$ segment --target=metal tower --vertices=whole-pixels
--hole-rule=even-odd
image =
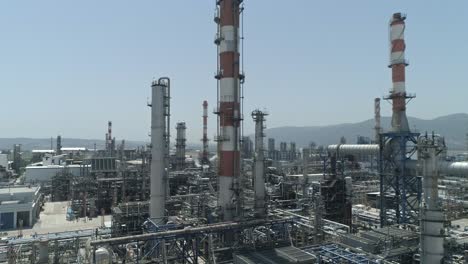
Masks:
[[[389,69],[392,68],[392,78],[393,86],[389,96],[383,98],[391,101],[393,110],[391,127],[391,132],[380,134],[380,138],[379,142],[380,146],[379,162],[380,166],[380,200],[381,208],[380,217],[382,226],[393,223],[418,223],[418,207],[421,197],[420,182],[416,175],[410,173],[407,168],[407,162],[413,155],[416,151],[415,145],[419,134],[410,132],[408,122],[406,115],[406,105],[408,101],[415,97],[406,93],[405,80],[405,68],[408,64],[405,58],[405,49],[406,47],[404,39],[405,23],[406,16],[400,13],[394,13],[390,21],[390,42],[391,48]],[[391,209],[395,210],[395,214],[388,212]],[[392,215],[396,215],[395,219],[391,220]]]
[[[241,0],[220,0],[216,2],[218,13],[215,18],[218,28],[217,36],[215,42],[218,48],[218,70],[215,77],[218,81],[218,104],[216,112],[218,115],[218,134],[217,138],[218,144],[218,170],[219,179],[218,198],[218,205],[221,210],[221,218],[226,221],[231,220],[240,215],[240,194],[241,190],[240,185],[241,170],[240,149],[242,114],[241,102],[242,84],[245,76],[241,72],[240,39],[239,29],[240,21],[240,15],[243,8]]]
[[[251,115],[255,123],[255,145],[254,168],[254,182],[255,204],[255,209],[256,213],[259,217],[263,217],[266,215],[265,194],[265,160],[264,139],[265,135],[264,131],[265,127],[265,118],[268,114],[259,110],[254,110]]]

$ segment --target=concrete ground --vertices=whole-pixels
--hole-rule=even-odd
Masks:
[[[41,213],[40,212],[40,217],[32,228],[22,230],[24,237],[28,237],[33,234],[37,233],[38,234],[55,233],[59,232],[72,231],[87,229],[92,229],[97,228],[102,226],[102,216],[95,218],[89,219],[81,218],[77,220],[71,221],[66,221],[66,210],[69,202],[46,202]],[[111,220],[112,216],[107,214],[104,218],[104,222],[107,226]],[[18,236],[19,232],[17,229],[12,231],[8,231],[8,236]]]

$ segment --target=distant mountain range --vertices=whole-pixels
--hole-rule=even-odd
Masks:
[[[325,126],[292,127],[294,126],[270,128],[265,131],[268,138],[275,138],[276,142],[276,147],[279,148],[279,142],[296,142],[297,147],[301,147],[306,146],[313,141],[320,145],[337,144],[343,135],[347,140],[347,143],[356,143],[358,135],[372,138],[374,134],[374,120],[370,119],[365,121],[357,123],[349,123]],[[408,117],[411,130],[422,133],[435,131],[433,132],[443,135],[450,150],[462,150],[466,149],[466,133],[468,133],[468,114],[460,113],[440,117],[430,120],[426,120],[412,117]],[[50,138],[46,139],[28,138],[0,138],[0,150],[12,149],[13,144],[21,144],[23,150],[42,149],[50,149],[51,145]],[[62,147],[85,147],[93,150],[95,144],[98,149],[103,149],[105,144],[104,140],[67,138],[62,139]],[[149,142],[139,141],[125,140],[126,148],[137,148],[145,145]],[[381,123],[384,130],[388,130],[390,125],[391,117],[382,117]],[[200,143],[188,144],[188,148],[200,148]],[[55,137],[52,144],[55,149]],[[253,139],[253,134],[249,136]],[[116,144],[120,144],[119,140]]]
[[[296,142],[297,147],[307,146],[312,140],[319,145],[337,144],[343,135],[347,140],[347,143],[356,143],[358,135],[373,138],[374,136],[374,128],[375,124],[373,118],[365,121],[357,123],[349,123],[326,126],[289,127],[278,127],[265,130],[267,138],[275,138],[277,148],[279,148],[279,142]],[[422,133],[432,133],[432,131],[445,137],[449,149],[454,150],[462,150],[466,149],[466,133],[468,133],[468,114],[460,113],[440,117],[430,120],[426,120],[412,117],[408,117],[411,130]],[[391,121],[391,117],[382,117],[381,121],[384,131],[388,131]]]

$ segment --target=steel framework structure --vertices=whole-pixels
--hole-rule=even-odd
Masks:
[[[419,204],[421,200],[421,183],[420,178],[415,175],[410,173],[406,166],[407,162],[416,152],[415,144],[417,144],[417,139],[420,133],[404,132],[389,132],[380,134],[379,168],[380,180],[380,217],[381,227],[391,224],[389,220],[390,209],[394,209],[396,222],[399,224],[418,224],[418,218]],[[388,206],[386,196],[393,196],[394,206]]]
[[[318,263],[338,263],[343,264],[341,263],[358,264],[375,264],[380,263],[375,260],[373,260],[361,254],[354,253],[336,244],[328,244],[320,246],[305,248],[304,250],[317,256],[318,258]]]
[[[90,245],[94,248],[93,253],[99,247],[103,246],[110,247],[123,259],[128,258],[128,245],[131,244],[135,247],[132,261],[136,263],[144,263],[152,261],[159,263],[167,263],[170,261],[180,263],[215,263],[219,261],[232,259],[232,252],[246,248],[253,249],[269,248],[291,244],[291,238],[290,231],[294,228],[293,217],[276,220],[255,220],[243,222],[227,222],[195,227],[187,227],[180,229],[180,226],[158,226],[149,229],[151,233],[147,233],[140,235],[107,239],[92,241]],[[226,241],[223,237],[227,234],[234,234],[235,239]],[[154,225],[150,220],[145,224]]]

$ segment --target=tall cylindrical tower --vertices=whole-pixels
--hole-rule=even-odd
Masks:
[[[374,111],[375,117],[374,115],[375,127],[375,134],[374,139],[377,144],[378,144],[380,140],[381,127],[381,123],[380,104],[380,98],[375,98],[374,103]]]
[[[107,138],[108,136],[107,140],[107,144],[109,148],[108,151],[112,151],[112,121],[108,121],[108,129]]]
[[[215,42],[218,46],[218,71],[216,77],[218,80],[218,100],[219,130],[218,134],[219,154],[219,176],[218,205],[221,209],[222,220],[232,220],[236,215],[236,209],[239,199],[237,190],[239,190],[238,183],[240,175],[240,126],[242,118],[240,104],[240,83],[243,77],[240,73],[239,30],[241,0],[218,0],[217,5],[219,15],[215,20],[218,25],[218,33]]]
[[[447,232],[445,231],[446,221],[439,197],[438,192],[439,168],[439,161],[442,159],[438,155],[446,149],[444,139],[438,136],[431,137],[425,136],[418,138],[418,157],[422,170],[422,185],[424,201],[420,209],[420,231],[421,235],[420,239],[421,263],[430,264],[440,263],[445,255],[444,246],[444,238]]]
[[[255,123],[255,145],[254,168],[254,182],[255,204],[255,209],[256,213],[259,217],[263,217],[266,215],[265,196],[265,174],[264,139],[265,135],[264,133],[265,123],[264,125],[266,113],[259,110],[255,110],[252,112],[252,116]]]
[[[153,81],[152,86],[151,119],[151,154],[150,189],[150,217],[156,221],[162,222],[165,215],[165,204],[167,192],[167,173],[168,143],[168,119],[169,113],[168,109],[169,91],[170,87],[168,78],[162,78],[157,81]]]
[[[205,100],[203,103],[203,133],[202,144],[203,142],[202,156],[201,163],[203,164],[207,164],[209,163],[208,154],[208,141],[207,130],[208,106],[208,102]]]
[[[57,155],[61,155],[62,153],[61,148],[62,150],[61,135],[58,135],[56,141],[56,151]]]
[[[176,124],[176,132],[177,130],[176,139],[176,168],[177,170],[181,170],[185,169],[185,157],[186,137],[186,126],[185,122],[180,122]]]
[[[408,64],[405,58],[405,42],[404,38],[405,26],[405,22],[406,17],[400,13],[394,13],[390,22],[390,62],[389,66],[392,70],[392,82],[393,84],[390,97],[392,100],[393,107],[392,124],[392,130],[395,132],[409,132],[409,127],[406,115],[406,97],[407,99],[405,84],[405,68]]]

